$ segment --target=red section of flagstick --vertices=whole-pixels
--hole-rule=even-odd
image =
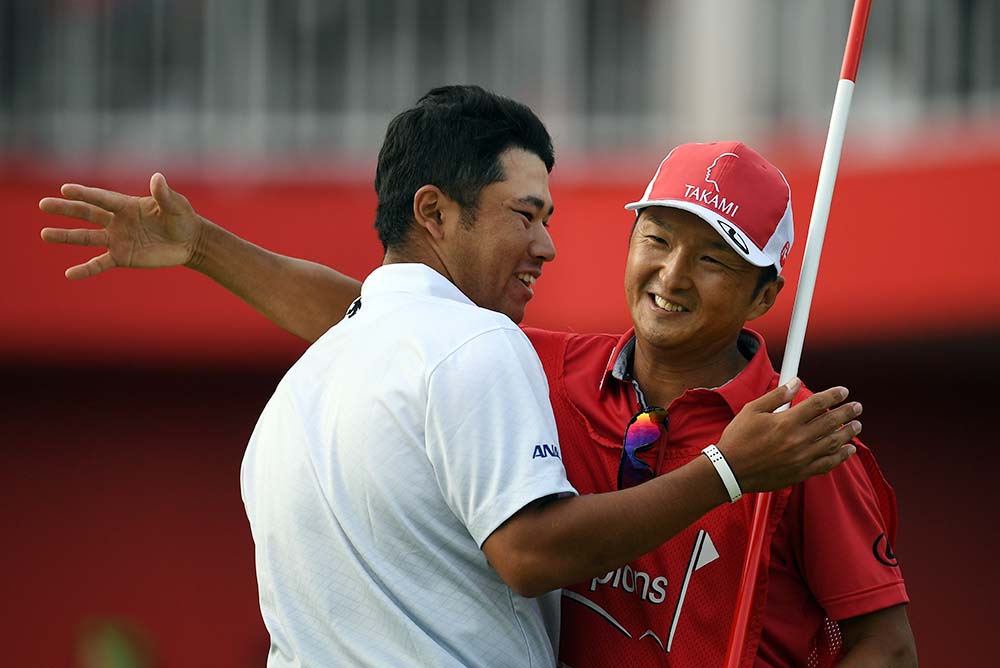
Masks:
[[[862,53],[862,49],[871,7],[871,0],[857,0],[853,10],[840,78],[842,80],[846,79],[855,82]]]
[[[773,503],[772,493],[761,493],[757,496],[748,543],[748,552],[744,561],[740,582],[741,588],[737,596],[736,609],[730,635],[725,662],[725,668],[739,668],[743,662],[743,654],[757,579],[757,575],[760,569],[761,554],[764,537],[763,533],[766,527]]]

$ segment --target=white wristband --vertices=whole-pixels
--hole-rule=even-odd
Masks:
[[[721,451],[713,444],[703,449],[702,453],[707,456],[709,460],[714,466],[717,472],[724,484],[730,497],[731,502],[735,502],[740,499],[742,495],[742,491],[735,476],[728,463]]]

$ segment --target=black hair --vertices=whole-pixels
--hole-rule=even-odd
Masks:
[[[384,142],[379,154],[374,185],[378,199],[375,228],[385,250],[405,243],[413,219],[413,196],[424,185],[435,185],[462,207],[464,220],[471,220],[476,207],[482,187],[506,179],[498,156],[510,148],[521,148],[537,155],[550,173],[554,163],[554,152],[550,135],[537,115],[527,106],[472,85],[435,87],[420,99],[416,106],[397,115],[389,124]]]
[[[776,267],[773,264],[766,267],[763,267],[758,277],[757,283],[754,290],[753,297],[755,299],[767,285],[775,281],[778,277],[778,272]]]

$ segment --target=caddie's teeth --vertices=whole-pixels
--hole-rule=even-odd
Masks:
[[[526,273],[520,273],[515,276],[529,287],[535,283],[536,279],[533,275]]]
[[[659,296],[654,294],[654,301],[658,307],[669,312],[679,312],[686,311],[689,310],[680,305],[668,301]]]

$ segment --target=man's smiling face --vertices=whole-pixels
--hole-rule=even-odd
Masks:
[[[555,249],[547,227],[553,208],[546,167],[537,155],[516,147],[501,154],[500,160],[506,178],[483,188],[473,217],[465,226],[459,227],[450,244],[448,269],[456,285],[479,306],[503,313],[516,323],[523,318],[526,306],[534,294],[533,283],[540,277],[543,264],[554,259]]]
[[[631,236],[625,276],[626,296],[637,336],[654,347],[679,352],[697,352],[732,344],[746,321],[757,317],[768,311],[783,283],[781,278],[758,291],[758,280],[765,269],[750,264],[736,253],[709,224],[690,212],[669,207],[650,207],[642,210]]]

